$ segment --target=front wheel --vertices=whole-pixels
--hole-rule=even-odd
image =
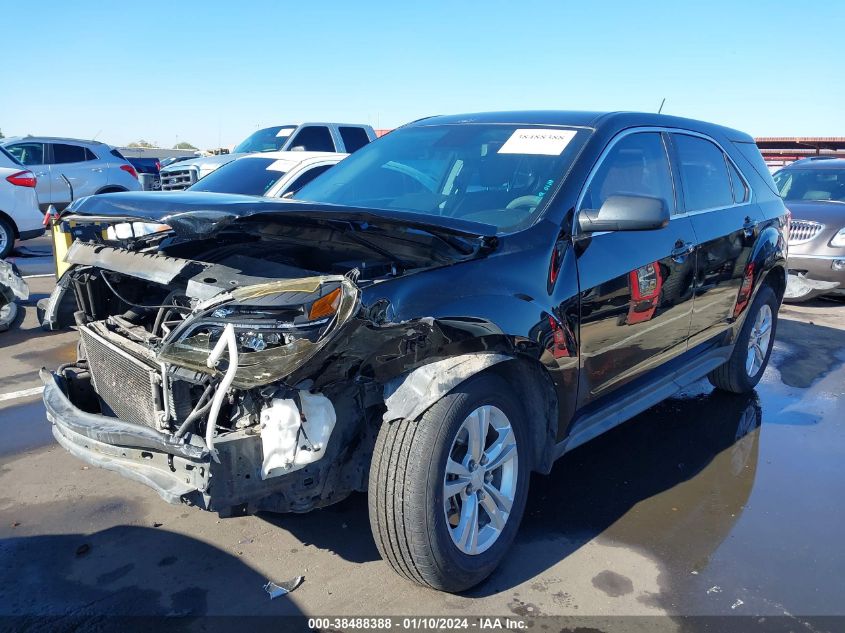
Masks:
[[[419,584],[450,592],[464,591],[487,578],[501,561],[514,538],[525,507],[529,475],[529,454],[525,416],[506,382],[494,374],[481,374],[467,380],[414,421],[400,420],[382,426],[375,447],[369,482],[369,507],[371,527],[379,552],[399,574]]]
[[[761,378],[768,363],[776,333],[778,304],[776,296],[771,287],[767,285],[761,287],[745,318],[745,322],[736,340],[733,352],[728,361],[708,375],[711,384],[720,389],[735,393],[748,393],[755,387]]]
[[[0,259],[5,259],[11,252],[15,243],[15,234],[14,229],[8,221],[3,218],[0,218]]]

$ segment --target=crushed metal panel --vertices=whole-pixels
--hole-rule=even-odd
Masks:
[[[511,360],[512,356],[496,353],[474,353],[448,358],[425,365],[387,383],[384,390],[386,410],[383,417],[384,423],[399,419],[415,419],[436,402],[466,379],[492,366],[504,361]]]

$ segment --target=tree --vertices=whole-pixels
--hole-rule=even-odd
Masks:
[[[2,129],[0,129],[0,139],[5,138],[4,134],[2,133]]]
[[[133,148],[153,148],[154,145],[142,139],[128,144],[128,147]]]
[[[178,143],[174,145],[173,149],[186,150],[196,150],[197,148],[191,144],[183,141]]]

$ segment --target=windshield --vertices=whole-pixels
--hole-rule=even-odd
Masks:
[[[791,169],[787,168],[774,174],[773,178],[780,194],[785,200],[794,201],[803,200],[808,201],[830,201],[845,202],[845,169],[806,169],[800,168]]]
[[[193,185],[187,189],[194,191],[254,195],[264,195],[285,173],[281,161],[271,158],[247,157],[232,161],[213,171]]]
[[[279,150],[296,128],[296,126],[276,126],[259,130],[248,137],[233,149],[233,153],[249,153],[275,151]]]
[[[404,211],[457,218],[495,225],[500,233],[514,231],[528,226],[536,220],[544,198],[566,174],[574,159],[589,134],[586,130],[505,124],[452,124],[401,128],[364,147],[299,191],[297,199],[367,208]]]

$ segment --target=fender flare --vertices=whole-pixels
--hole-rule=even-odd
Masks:
[[[416,419],[435,403],[466,379],[499,363],[514,359],[511,356],[499,353],[470,353],[439,360],[422,366],[388,381],[384,386],[384,401],[386,408],[382,421],[388,423],[398,419]]]

